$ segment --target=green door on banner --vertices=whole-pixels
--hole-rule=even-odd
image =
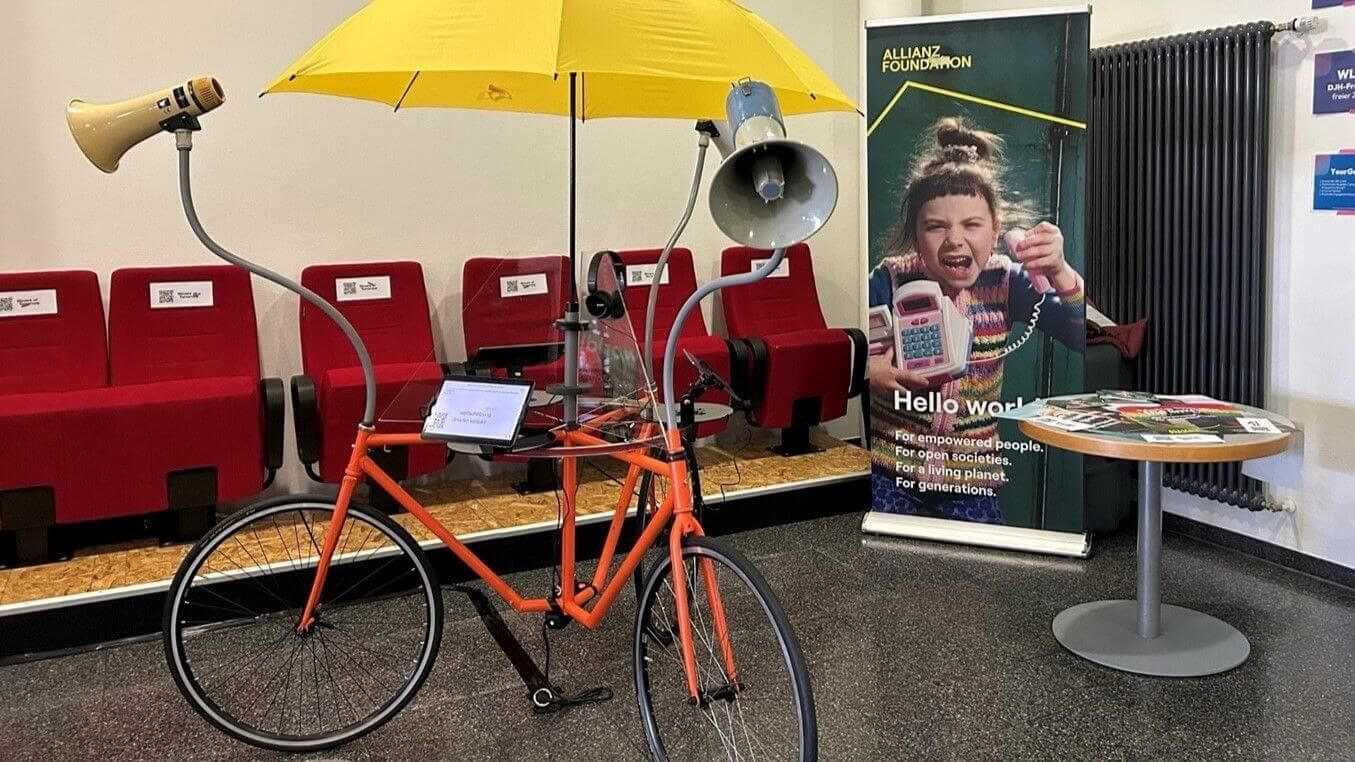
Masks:
[[[898,236],[910,216],[903,203],[927,183],[918,179],[920,166],[946,160],[935,127],[940,119],[959,119],[966,129],[999,136],[1002,152],[990,161],[967,148],[994,180],[1003,219],[993,256],[1008,253],[1000,231],[1047,222],[1055,224],[1063,235],[1063,258],[1073,271],[1084,272],[1089,42],[1088,12],[927,21],[866,28],[868,270],[872,305],[890,304],[887,294],[908,278],[935,279],[921,250],[923,214],[914,214],[913,238]],[[1039,322],[1027,342],[1011,350],[1026,330],[1032,313],[1018,311],[1027,302],[1040,300],[1027,282],[1018,278],[984,292],[982,277],[968,297],[945,292],[975,323],[974,355],[971,360],[962,380],[911,393],[937,401],[953,396],[961,406],[954,422],[938,426],[935,413],[910,422],[912,434],[893,435],[902,427],[891,415],[892,401],[875,391],[874,509],[1070,532],[1083,531],[1082,456],[1041,448],[1021,435],[1012,422],[981,415],[965,417],[977,398],[1009,404],[1084,390],[1082,294],[1066,290],[1042,303]],[[989,319],[978,305],[988,294],[988,305],[1004,316],[1005,337],[991,337],[993,353],[980,355],[980,324]],[[953,445],[966,435],[991,437],[996,423],[996,438],[977,448]],[[999,510],[984,509],[976,492],[996,497]],[[927,481],[951,484],[934,490],[922,485],[920,475],[931,468]],[[959,492],[956,484],[980,484]],[[913,497],[889,491],[890,484]]]

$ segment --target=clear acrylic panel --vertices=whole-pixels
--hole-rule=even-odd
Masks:
[[[461,315],[442,315],[433,332],[443,334],[447,347],[457,346],[455,332],[464,336],[465,354],[441,359],[464,364],[469,375],[528,378],[534,382],[532,400],[519,437],[565,430],[562,388],[565,379],[564,334],[558,323],[568,300],[569,278],[567,260],[560,257],[477,259],[467,264],[462,281]],[[644,315],[627,314],[621,301],[621,314],[593,317],[581,306],[581,318],[590,326],[579,334],[579,430],[611,445],[652,443],[661,440],[663,420],[656,385],[642,359]],[[379,432],[418,432],[441,386],[440,358],[432,350],[421,362],[383,363],[377,356],[377,419]],[[601,258],[594,269],[593,288],[621,299],[623,280],[610,254]],[[585,267],[578,277],[580,305],[588,294],[590,257],[580,257]]]

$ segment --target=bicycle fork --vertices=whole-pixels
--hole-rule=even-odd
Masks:
[[[680,649],[691,703],[701,705],[702,699],[696,662],[696,651],[691,621],[691,602],[688,595],[687,571],[682,554],[684,540],[690,536],[700,537],[705,535],[693,512],[693,498],[680,432],[674,429],[668,432],[671,483],[674,491],[674,517],[669,539],[669,547],[678,624]],[[698,562],[709,609],[729,685],[734,685],[738,682],[731,639],[723,603],[715,577],[715,565],[710,559],[702,558]]]
[[[299,635],[307,634],[316,621],[316,614],[332,559],[344,526],[351,499],[362,476],[360,463],[367,453],[367,441],[373,432],[371,428],[359,426],[358,436],[344,474],[335,504],[335,510],[329,526],[325,533],[314,577],[307,601],[299,617],[296,630]]]

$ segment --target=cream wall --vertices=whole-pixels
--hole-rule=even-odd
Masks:
[[[1097,46],[1262,20],[1286,21],[1302,15],[1317,15],[1325,27],[1304,37],[1287,34],[1275,38],[1272,84],[1271,184],[1268,406],[1297,420],[1305,428],[1305,453],[1296,488],[1277,488],[1276,496],[1293,504],[1293,513],[1253,513],[1168,490],[1167,510],[1355,568],[1355,399],[1355,390],[1347,381],[1355,376],[1355,346],[1342,330],[1351,288],[1345,281],[1355,249],[1355,218],[1312,212],[1315,154],[1355,147],[1355,115],[1312,115],[1314,53],[1355,48],[1355,9],[1339,8],[1313,12],[1310,0],[1102,0],[1093,4],[1092,45]],[[1069,4],[1059,0],[932,0],[934,13],[959,13]]]
[[[203,74],[216,75],[228,93],[226,105],[206,117],[193,154],[195,199],[207,230],[226,247],[293,277],[310,263],[411,258],[422,263],[446,360],[464,358],[459,318],[461,265],[470,256],[564,253],[567,245],[567,121],[559,118],[440,110],[392,110],[370,103],[301,95],[254,97],[262,86],[327,31],[364,4],[359,0],[209,3],[156,0],[112,3],[69,0],[10,0],[0,5],[0,45],[5,63],[5,97],[1,103],[0,270],[91,269],[98,273],[106,295],[110,273],[119,267],[214,263],[189,231],[179,205],[172,137],[155,138],[132,150],[112,177],[96,171],[77,150],[63,121],[67,100],[115,101]],[[695,134],[689,122],[621,119],[590,122],[579,129],[579,250],[662,246],[685,203],[695,156]],[[838,213],[812,243],[821,302],[831,324],[858,325],[861,273],[858,245],[858,116],[838,114],[792,118],[791,136],[821,148],[835,164],[842,187]],[[743,3],[789,35],[850,94],[857,90],[859,16],[855,4],[791,0],[749,0]],[[286,378],[300,370],[295,297],[258,280],[255,289],[264,372]],[[712,277],[726,241],[710,223],[704,191],[683,243],[696,253],[699,279]],[[280,486],[305,486],[299,467],[292,462]],[[856,434],[855,414],[833,426],[841,434]],[[719,162],[714,150],[706,165],[706,184]]]

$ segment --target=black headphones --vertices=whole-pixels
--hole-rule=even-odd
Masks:
[[[618,319],[625,316],[626,308],[623,293],[619,290],[624,282],[624,270],[615,252],[607,250],[595,252],[590,262],[587,275],[587,293],[584,304],[588,312],[595,319]],[[599,285],[600,274],[607,271],[603,268],[610,268],[615,275],[613,282],[615,290],[611,290],[604,286]]]

